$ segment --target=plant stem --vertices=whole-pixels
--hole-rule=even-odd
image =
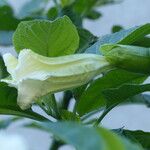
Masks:
[[[107,108],[106,108],[102,114],[97,120],[94,125],[94,127],[97,127],[108,113],[117,105],[115,105]]]

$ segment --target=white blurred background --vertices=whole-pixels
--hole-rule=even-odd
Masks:
[[[124,28],[128,28],[132,27],[136,25],[140,25],[145,23],[150,22],[150,0],[125,0],[122,3],[108,6],[102,7],[98,10],[103,13],[103,17],[98,20],[94,21],[86,20],[84,22],[84,26],[97,36],[99,36],[110,33],[113,25],[122,25]],[[133,130],[140,130],[149,131],[150,133],[150,109],[149,109],[144,106],[133,105],[131,106],[121,106],[112,110],[110,114],[108,114],[104,120],[102,122],[105,127],[112,128],[119,128],[124,126],[125,128]],[[25,150],[48,150],[49,146],[50,137],[49,134],[36,130],[29,129],[21,127],[22,122],[18,123],[20,124],[16,123],[12,125],[6,130],[4,132],[9,135],[14,134],[22,137],[22,140],[27,143],[28,147],[29,148]],[[14,7],[16,12],[17,12],[23,3],[27,1],[28,0],[9,0],[9,1]],[[2,52],[6,52],[7,51],[12,50],[12,48],[0,47],[0,51]],[[71,150],[71,148],[62,148],[65,150]],[[19,148],[15,150],[21,150]],[[1,120],[2,116],[0,116]],[[28,119],[25,120],[28,121]]]

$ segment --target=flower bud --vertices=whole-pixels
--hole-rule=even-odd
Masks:
[[[74,88],[82,85],[87,83],[93,78],[109,67],[109,63],[106,61],[105,57],[93,54],[77,54],[65,56],[55,57],[45,57],[35,53],[32,51],[27,49],[23,49],[19,55],[18,60],[10,54],[6,54],[3,56],[5,64],[9,73],[10,73],[12,79],[3,79],[2,81],[7,83],[11,86],[18,88],[18,97],[17,101],[19,106],[23,109],[29,108],[34,101],[38,98],[47,94]]]
[[[121,45],[117,44],[109,44],[105,45],[102,45],[100,49],[103,54],[110,63],[116,67],[123,68],[121,69],[126,69],[126,70],[138,73],[146,74],[150,74],[150,48],[146,48],[134,46]]]

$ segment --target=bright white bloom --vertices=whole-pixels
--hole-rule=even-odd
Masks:
[[[1,130],[0,135],[0,150],[28,150],[28,147],[24,138],[18,135],[9,134],[5,132],[2,132]]]
[[[26,109],[30,107],[33,101],[40,97],[49,93],[53,93],[77,87],[86,83],[94,77],[99,74],[110,65],[103,56],[92,54],[77,54],[58,57],[46,57],[39,55],[28,49],[24,49],[19,53],[18,59],[9,53],[4,55],[3,56],[4,61],[8,71],[10,73],[11,77],[1,80],[4,82],[8,83],[9,85],[18,89],[18,104],[22,109]]]

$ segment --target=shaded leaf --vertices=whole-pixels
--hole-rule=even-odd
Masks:
[[[52,7],[48,10],[47,15],[47,16],[49,20],[53,20],[57,18],[58,14],[58,11],[56,7]]]
[[[126,85],[122,85],[121,87],[109,89],[104,90],[103,93],[105,97],[107,100],[107,107],[111,107],[111,106],[119,104],[123,102],[129,98],[130,98],[138,94],[148,91],[150,91],[150,84],[144,84],[140,85],[136,84],[124,84]]]
[[[67,15],[71,20],[77,27],[82,27],[82,17],[80,16],[75,12],[73,10],[72,6],[68,6],[63,8],[61,13],[63,14],[61,15]]]
[[[0,79],[4,78],[8,76],[8,72],[7,71],[2,57],[0,55]]]
[[[0,6],[0,31],[5,31],[3,30],[8,31],[10,31],[15,30],[17,26],[20,21],[14,16],[12,8],[8,5],[2,5],[4,6]]]
[[[95,10],[91,10],[90,13],[89,11],[86,17],[89,19],[95,20],[100,18],[102,15],[101,13]]]
[[[146,107],[150,107],[150,95],[148,94],[140,94],[136,95],[132,97],[127,100],[127,103],[132,104],[142,104],[148,106]]]
[[[107,130],[103,128],[100,128],[86,127],[80,124],[78,124],[74,122],[59,122],[55,123],[43,123],[29,124],[28,128],[29,127],[32,127],[41,129],[51,133],[58,139],[59,139],[64,142],[73,146],[78,150],[122,150],[142,150],[142,148],[137,145],[130,142],[125,139],[118,136],[112,132]]]
[[[94,43],[95,43],[95,42],[97,39],[97,37],[92,34],[92,33],[85,29],[79,28],[78,29],[79,36],[80,38],[80,42],[79,47],[77,52],[80,53],[82,53],[89,47]]]
[[[72,3],[76,1],[74,0],[60,0],[61,2],[62,7],[65,7],[72,4]]]
[[[102,37],[100,37],[98,41],[93,45],[86,50],[87,53],[93,53],[100,54],[99,50],[100,46],[101,46],[105,44],[113,43],[117,43],[125,45],[128,45],[134,43],[136,41],[137,41],[142,38],[149,34],[150,34],[150,23],[149,23],[136,27],[131,28],[127,30],[122,30],[119,32],[117,32],[113,34],[106,35]]]
[[[137,74],[125,71],[126,70],[114,70],[110,72],[109,72],[104,76],[97,79],[92,83],[90,85],[83,93],[80,98],[77,108],[78,112],[80,115],[84,115],[84,114],[89,112],[95,109],[97,109],[101,107],[105,106],[105,99],[103,96],[102,92],[103,90],[115,87],[117,87],[123,84],[128,83],[132,83],[136,80],[140,78],[145,78],[145,76],[140,74]]]
[[[123,130],[122,132],[122,136],[123,135],[127,138],[133,141],[134,142],[136,142],[142,145],[144,149],[149,150],[150,148],[150,132],[146,132],[138,130],[137,131]]]
[[[80,117],[72,112],[65,110],[61,110],[60,112],[62,120],[66,121],[64,120],[69,121],[73,121],[80,122]]]
[[[141,39],[136,41],[136,42],[133,43],[133,45],[145,47],[150,47],[150,37],[145,37],[141,38]]]

